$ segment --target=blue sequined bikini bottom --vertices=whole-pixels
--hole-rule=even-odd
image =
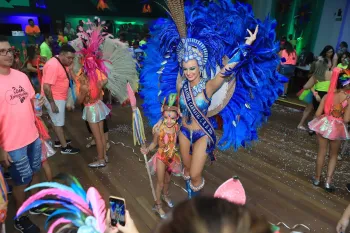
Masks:
[[[186,126],[182,126],[181,125],[180,130],[185,137],[190,141],[190,153],[192,156],[192,145],[198,141],[201,138],[207,135],[206,134],[203,130],[200,129],[196,130],[191,130],[185,127]],[[216,146],[208,142],[210,141],[208,140],[206,151],[211,161],[215,161],[216,159],[213,152]]]

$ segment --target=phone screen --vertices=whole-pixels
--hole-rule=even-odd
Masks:
[[[121,226],[125,226],[125,201],[122,199],[121,199],[110,197],[109,201],[110,201],[111,222],[112,227],[113,226],[116,226],[118,222]]]

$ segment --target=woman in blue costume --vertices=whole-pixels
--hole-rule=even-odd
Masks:
[[[171,19],[159,19],[151,30],[152,38],[147,45],[146,52],[147,56],[145,60],[140,82],[142,87],[140,94],[144,99],[143,109],[151,124],[157,123],[153,119],[158,119],[161,115],[157,96],[161,99],[168,94],[177,91],[180,97],[181,121],[181,132],[179,136],[180,150],[184,165],[184,177],[189,198],[196,196],[203,187],[205,183],[202,173],[207,156],[213,161],[216,160],[213,153],[216,146],[215,120],[212,116],[219,114],[223,121],[223,135],[218,144],[221,149],[236,148],[248,145],[250,141],[257,139],[257,129],[269,115],[271,106],[283,89],[283,77],[276,72],[276,67],[280,61],[277,54],[279,46],[275,39],[275,21],[267,19],[263,22],[255,19],[250,6],[241,4],[232,4],[230,0],[207,1],[196,1],[192,4],[183,5],[183,0],[168,0],[167,5]]]

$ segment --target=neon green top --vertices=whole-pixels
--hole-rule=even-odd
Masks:
[[[43,42],[40,46],[40,56],[48,58],[47,59],[48,61],[51,57],[52,59],[52,52],[49,46],[46,42]]]
[[[315,87],[315,91],[319,91],[328,92],[330,85],[330,81],[320,81],[322,82],[317,82],[314,87]]]
[[[347,69],[348,67],[348,65],[344,65],[346,66],[342,65],[342,63],[340,63],[336,66],[339,68],[343,69]]]

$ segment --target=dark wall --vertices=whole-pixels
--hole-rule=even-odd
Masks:
[[[11,15],[22,13],[40,14],[49,16],[55,18],[64,18],[64,15],[91,15],[132,17],[148,17],[155,18],[160,17],[166,15],[164,10],[160,6],[155,3],[151,3],[152,11],[154,11],[150,14],[143,14],[142,9],[143,5],[140,0],[108,0],[113,10],[98,11],[96,7],[98,0],[45,0],[48,9],[42,9],[34,7],[37,0],[30,0],[30,7],[19,7],[17,6],[13,8],[0,8],[0,15],[7,14]]]

